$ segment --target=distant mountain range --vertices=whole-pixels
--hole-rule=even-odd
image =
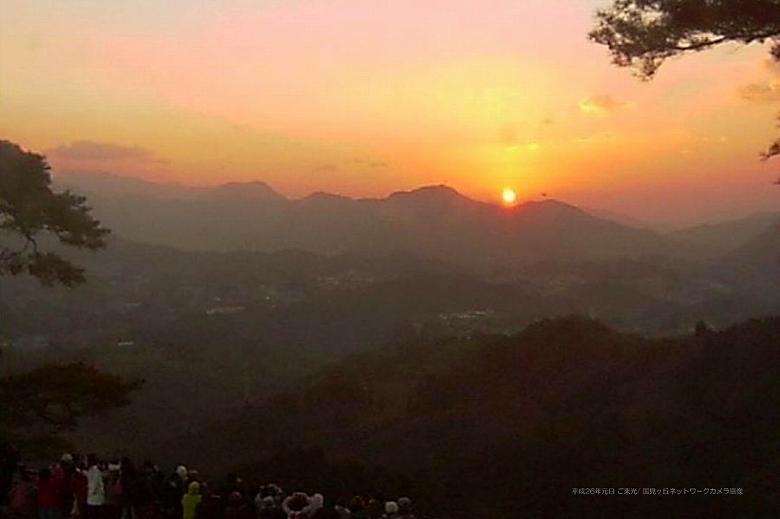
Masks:
[[[674,231],[668,234],[669,238],[697,247],[702,251],[713,256],[724,255],[748,245],[751,241],[756,239],[765,232],[770,231],[774,224],[780,223],[780,211],[776,212],[762,212],[737,219],[709,223]]]
[[[157,183],[105,174],[58,174],[55,183],[87,194],[97,216],[119,236],[136,241],[166,245],[186,250],[211,251],[271,251],[298,249],[324,254],[353,253],[375,255],[399,252],[471,266],[502,265],[535,262],[541,260],[593,260],[664,256],[690,259],[721,255],[742,246],[777,219],[778,214],[767,214],[737,221],[698,227],[666,234],[617,222],[556,200],[529,202],[507,208],[470,199],[448,186],[428,186],[375,199],[357,199],[320,192],[301,199],[288,199],[263,182],[231,183],[209,188]]]

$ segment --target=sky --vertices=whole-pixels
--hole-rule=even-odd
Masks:
[[[521,202],[545,196],[642,220],[689,223],[777,208],[780,188],[771,184],[780,174],[780,162],[760,163],[758,154],[777,135],[776,116],[780,108],[780,67],[771,64],[764,46],[728,47],[667,62],[653,81],[643,82],[611,64],[605,49],[586,40],[595,9],[606,2],[591,0],[173,0],[2,0],[0,32],[0,137],[46,154],[54,171],[103,171],[158,181],[198,185],[262,179],[290,198],[324,190],[364,198],[431,184],[447,184],[474,198],[498,203],[505,188],[515,189]]]

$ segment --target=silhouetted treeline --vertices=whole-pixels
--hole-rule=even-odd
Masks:
[[[700,325],[696,334],[657,340],[616,332],[596,321],[575,317],[539,321],[513,337],[486,336],[398,346],[395,350],[354,356],[301,387],[220,424],[193,441],[183,437],[172,445],[200,456],[204,464],[224,465],[234,451],[263,460],[284,445],[315,446],[337,459],[355,460],[405,476],[417,493],[458,517],[570,517],[613,516],[758,517],[779,506],[777,480],[780,456],[776,433],[780,425],[780,318],[752,320],[719,332]],[[642,488],[719,488],[740,489],[741,495],[641,495]],[[639,487],[639,496],[572,495],[575,488],[616,488]],[[307,478],[326,480],[339,472],[318,461]],[[267,464],[281,470],[290,462],[278,459]]]

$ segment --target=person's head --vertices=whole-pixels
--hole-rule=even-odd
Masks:
[[[309,499],[306,493],[300,492],[295,492],[291,497],[289,501],[287,506],[293,511],[300,511],[309,505]]]
[[[176,469],[176,471],[175,471],[179,478],[183,480],[187,479],[188,471],[185,465],[179,465]]]
[[[73,464],[73,457],[71,454],[67,453],[63,453],[60,459],[60,464],[69,466]]]
[[[278,502],[280,501],[284,494],[283,490],[277,484],[271,483],[264,486],[263,492],[263,496],[270,496],[274,498]]]
[[[350,500],[349,507],[350,511],[354,512],[359,511],[363,511],[365,508],[365,502],[361,496],[355,496]]]
[[[385,500],[383,495],[378,494],[371,498],[368,503],[367,508],[369,517],[373,518],[377,518],[381,516],[384,512],[385,504]]]
[[[261,505],[261,509],[272,509],[276,507],[276,502],[273,496],[267,496],[263,498],[262,497]]]
[[[324,496],[319,493],[315,493],[310,500],[310,504],[313,510],[317,510],[323,508],[325,503],[324,502]]]
[[[200,492],[200,485],[197,481],[193,481],[189,483],[188,488],[188,494],[191,495],[198,495]]]
[[[120,462],[121,471],[130,473],[135,472],[135,467],[130,458],[128,457],[123,457]]]
[[[412,502],[410,498],[406,497],[402,497],[398,499],[399,512],[405,512],[403,513],[411,512],[412,508]]]
[[[385,513],[388,514],[397,514],[399,511],[399,507],[397,503],[393,501],[389,501],[385,503]]]

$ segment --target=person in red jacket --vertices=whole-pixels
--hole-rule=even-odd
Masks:
[[[85,473],[86,467],[81,461],[76,467],[70,481],[70,492],[74,499],[75,503],[73,509],[78,515],[78,517],[83,517],[86,515],[87,505],[87,500],[88,480]]]
[[[39,471],[38,478],[38,506],[40,519],[62,519],[62,479],[53,476],[50,470],[47,468]]]

